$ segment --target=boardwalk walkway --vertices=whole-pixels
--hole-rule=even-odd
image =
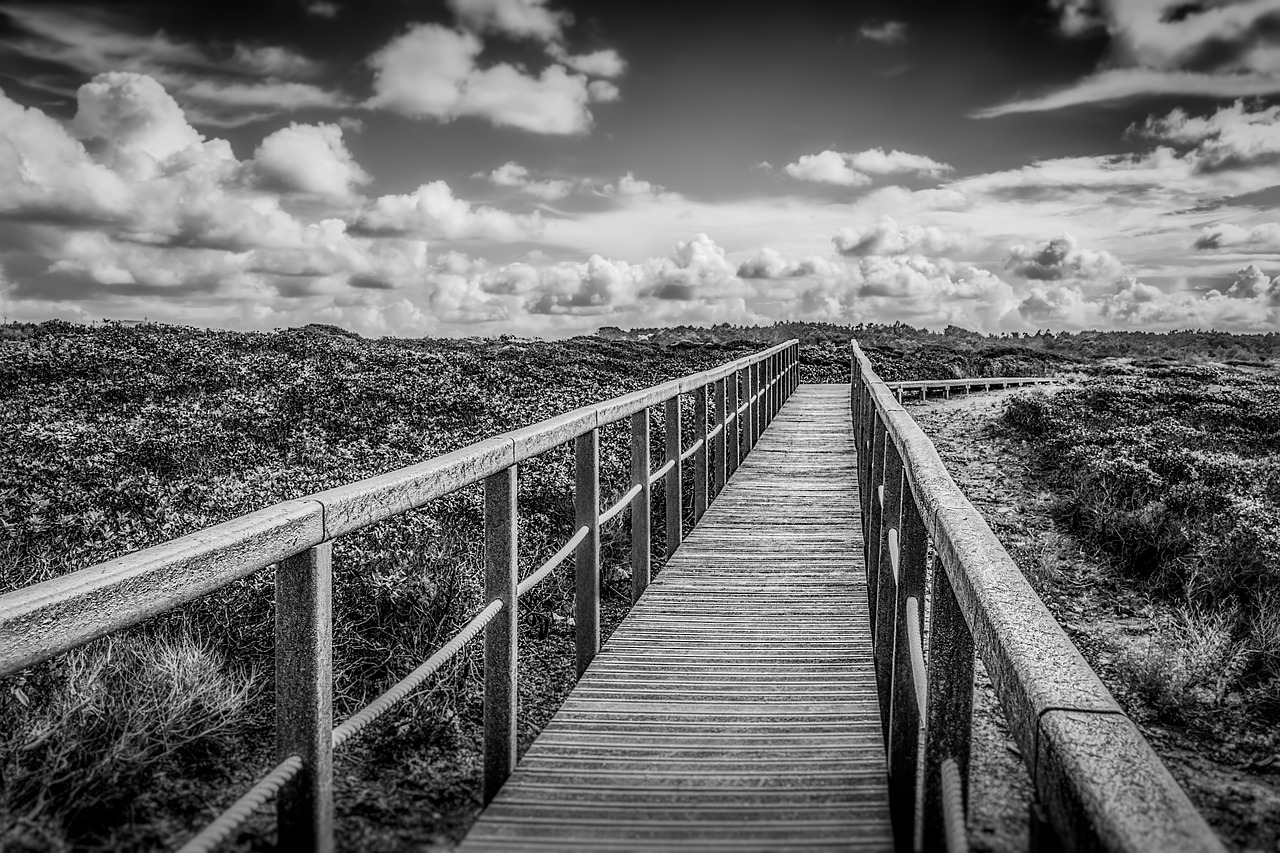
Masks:
[[[871,657],[848,386],[801,384],[700,522],[612,637],[470,833],[460,850],[886,850],[891,848],[884,753]]]

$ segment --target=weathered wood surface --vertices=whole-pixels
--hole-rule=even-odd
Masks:
[[[885,764],[872,663],[847,386],[801,386],[762,436],[761,440],[612,637],[470,833],[460,850],[787,849],[888,850],[891,846]]]

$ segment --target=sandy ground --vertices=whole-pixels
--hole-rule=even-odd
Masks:
[[[1052,386],[1032,390],[995,391],[905,404],[932,440],[960,487],[984,516],[1058,620],[1231,850],[1280,852],[1280,760],[1260,760],[1225,733],[1217,739],[1160,720],[1126,686],[1114,667],[1117,652],[1151,630],[1151,618],[1161,605],[1117,577],[1056,525],[1049,512],[1054,497],[1028,468],[1028,448],[1024,442],[989,433],[1008,396],[1019,393],[1047,393]],[[970,818],[970,840],[976,850],[1011,851],[1027,849],[1027,812],[1031,789],[1026,769],[1009,734],[988,679],[980,667],[975,679],[973,764]]]

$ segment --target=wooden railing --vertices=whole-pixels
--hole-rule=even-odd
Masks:
[[[1032,849],[1080,851],[1221,851],[1222,845],[1156,755],[1059,626],[975,508],[964,497],[929,441],[856,344],[852,343],[852,414],[856,439],[874,656],[889,766],[891,815],[898,850],[965,850],[974,653],[980,654],[1032,779],[1036,798],[1030,810]],[[917,810],[918,784],[924,801]]]
[[[574,557],[577,674],[581,675],[600,648],[600,527],[630,507],[633,601],[650,579],[650,488],[661,479],[665,493],[666,552],[669,556],[682,541],[682,464],[693,459],[693,511],[695,524],[798,383],[798,342],[793,340],[728,364],[568,413],[399,470],[273,506],[142,551],[0,596],[0,678],[207,594],[269,566],[276,565],[276,646],[277,766],[184,847],[183,851],[211,851],[272,797],[277,797],[278,849],[327,851],[333,848],[332,752],[424,681],[477,634],[484,630],[484,802],[490,801],[516,761],[517,600],[573,553]],[[367,707],[334,729],[332,718],[332,540],[481,481],[484,489],[485,605],[442,649]],[[540,569],[518,582],[516,465],[570,440],[575,446],[575,533]],[[600,511],[599,428],[628,418],[631,426],[631,486],[615,505]],[[650,409],[665,407],[664,465],[650,471]],[[687,448],[682,443],[680,397],[693,394],[695,438]]]
[[[1050,377],[976,377],[969,378],[942,380],[906,380],[883,383],[894,392],[899,403],[903,402],[905,391],[918,391],[922,402],[931,391],[941,391],[945,399],[950,397],[952,390],[962,390],[967,393],[978,388],[987,392],[995,388],[1003,389],[1021,386],[1058,383],[1063,380]]]

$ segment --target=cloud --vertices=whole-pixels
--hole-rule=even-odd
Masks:
[[[572,181],[561,179],[531,180],[528,169],[513,161],[509,161],[488,174],[480,173],[472,177],[485,177],[495,185],[517,188],[523,192],[546,201],[556,200],[567,196],[572,190],[574,185]]]
[[[1141,127],[1133,126],[1130,131],[1146,136],[1194,146],[1191,155],[1198,171],[1209,172],[1227,169],[1247,168],[1260,163],[1268,164],[1280,162],[1280,105],[1249,112],[1241,100],[1224,108],[1204,118],[1191,116],[1179,107],[1163,117],[1149,117]]]
[[[1053,284],[1035,287],[1018,306],[1018,313],[1028,321],[1068,329],[1135,328],[1162,330],[1193,328],[1212,328],[1248,333],[1280,329],[1280,283],[1251,266],[1237,272],[1231,285],[1225,293],[1215,289],[1202,293],[1183,291],[1168,292],[1132,277],[1126,277],[1116,282],[1112,291],[1088,297],[1078,285]]]
[[[1109,252],[1079,249],[1076,239],[1070,234],[1065,233],[1042,243],[1031,246],[1021,244],[1012,246],[1004,266],[1018,275],[1031,280],[1051,280],[1072,279],[1090,281],[1113,279],[1121,274],[1123,267],[1119,260]]]
[[[176,153],[202,143],[204,138],[189,124],[181,107],[158,82],[148,76],[127,72],[110,72],[98,75],[77,91],[77,111],[73,124],[78,136],[96,146],[106,162],[117,164],[127,158],[142,154],[155,165]]]
[[[781,253],[771,248],[764,247],[755,256],[739,265],[737,272],[738,277],[745,279],[781,279],[808,276],[836,276],[844,273],[844,267],[837,262],[815,255],[796,261],[790,260]]]
[[[846,256],[901,255],[926,253],[932,255],[945,255],[968,247],[970,240],[960,235],[946,232],[937,227],[915,225],[901,226],[891,217],[881,217],[875,225],[861,228],[843,228],[832,237],[832,241],[839,253]]]
[[[894,150],[887,152],[878,148],[855,153],[847,153],[825,150],[817,154],[803,155],[795,162],[783,167],[786,174],[801,180],[845,186],[864,186],[872,182],[869,175],[908,174],[931,177],[937,177],[953,167],[925,156]]]
[[[626,69],[626,63],[614,49],[603,49],[588,54],[578,55],[570,55],[561,50],[552,50],[551,54],[560,61],[577,71],[587,75],[597,77],[614,78],[622,75]]]
[[[535,77],[506,62],[482,69],[475,64],[483,45],[476,35],[433,24],[418,24],[393,39],[368,59],[375,72],[374,93],[367,106],[393,111],[411,118],[434,118],[445,122],[463,116],[479,116],[499,126],[508,126],[543,134],[580,134],[589,131],[593,119],[588,104],[594,100],[607,100],[617,92],[589,86],[587,76],[568,72],[562,65],[550,65]]]
[[[988,118],[1012,113],[1054,110],[1087,103],[1099,103],[1149,95],[1191,95],[1217,97],[1269,95],[1280,91],[1280,5],[1274,0],[1172,4],[1168,2],[1109,0],[1096,4],[1076,0],[1055,0],[1052,5],[1060,12],[1062,32],[1079,37],[1104,28],[1109,38],[1108,50],[1097,70],[1073,84],[1031,97],[1017,99],[976,112],[973,117]]]
[[[1193,249],[1206,250],[1234,247],[1248,247],[1265,251],[1280,252],[1280,222],[1263,222],[1251,227],[1243,227],[1230,223],[1223,223],[1203,228],[1200,235],[1193,244]]]
[[[337,3],[326,0],[314,0],[305,4],[305,10],[309,15],[328,19],[335,19],[342,10],[341,6]]]
[[[294,123],[263,138],[252,157],[259,175],[265,180],[288,191],[340,198],[350,197],[357,185],[368,183],[372,179],[355,161],[343,140],[343,128],[333,124],[305,125]]]
[[[462,25],[475,32],[494,32],[513,37],[534,39],[546,42],[554,42],[562,37],[563,27],[572,21],[572,16],[565,12],[558,12],[548,9],[546,0],[447,0],[447,4]]]
[[[382,195],[365,206],[357,217],[356,228],[363,233],[387,235],[410,235],[423,238],[440,238],[450,240],[467,240],[482,239],[500,241],[513,241],[529,239],[538,236],[544,227],[538,212],[528,216],[516,215],[490,207],[473,208],[469,202],[456,198],[446,181],[435,181],[420,186],[414,193]]]
[[[17,5],[4,8],[3,13],[26,37],[8,41],[7,48],[21,56],[70,69],[78,74],[91,76],[109,72],[130,72],[145,75],[159,82],[183,107],[192,122],[217,126],[235,126],[303,108],[338,109],[351,104],[343,94],[292,78],[313,76],[323,68],[319,63],[281,46],[233,44],[229,55],[216,53],[212,47],[176,39],[160,31],[148,35],[134,32],[130,20],[99,8],[77,7],[74,12],[47,5]]]
[[[859,28],[859,33],[862,38],[889,45],[904,43],[907,39],[907,24],[900,21],[889,20],[874,24],[870,23],[864,24]]]
[[[850,187],[869,185],[872,179],[868,176],[851,168],[845,154],[830,150],[825,150],[817,154],[803,155],[795,162],[785,166],[784,171],[793,178],[806,181]]]

